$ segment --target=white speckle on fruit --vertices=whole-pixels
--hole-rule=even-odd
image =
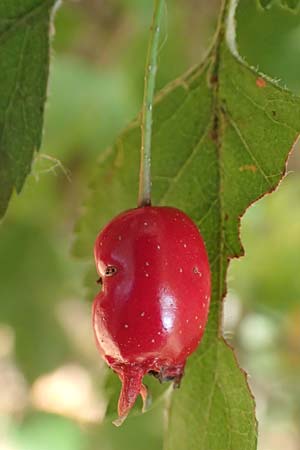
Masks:
[[[127,328],[129,327],[128,324],[124,324],[124,328],[128,329]]]
[[[193,272],[197,275],[199,275],[199,277],[202,277],[202,274],[199,270],[197,266],[196,266],[193,268]]]
[[[187,248],[187,244],[185,242],[183,245],[184,248]]]
[[[157,246],[158,251],[159,249],[160,251],[160,247],[161,248],[159,244]]]
[[[160,335],[161,333],[162,332],[158,331],[157,334]]]
[[[205,302],[202,302],[202,305],[204,309],[205,307]]]
[[[199,326],[199,329],[203,328],[202,327],[201,323]]]
[[[149,266],[150,264],[147,260],[145,263],[146,266]]]
[[[206,295],[205,298],[205,300],[208,300],[208,295]]]
[[[141,345],[139,344],[137,344],[137,346],[139,349]]]
[[[144,222],[144,226],[148,226],[148,223],[146,222]]]
[[[147,273],[144,274],[146,275],[144,276],[149,277],[149,274]]]
[[[179,334],[182,334],[182,330],[179,330]]]
[[[195,316],[195,320],[198,320],[198,316]]]
[[[155,343],[155,339],[152,339],[151,342],[154,343]]]
[[[189,319],[186,319],[186,323],[189,323]]]
[[[144,317],[145,316],[145,312],[144,311],[139,315],[142,317]]]
[[[120,241],[122,240],[122,236],[120,234],[118,237],[119,242]]]
[[[183,269],[181,268],[179,268],[179,272],[182,273],[183,271]]]

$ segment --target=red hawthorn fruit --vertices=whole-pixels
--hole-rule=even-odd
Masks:
[[[207,319],[210,299],[211,288],[209,263],[203,240],[196,226],[186,214],[175,208],[146,206],[124,212],[116,217],[101,231],[96,240],[94,251],[97,270],[103,285],[93,304],[93,324],[97,345],[101,355],[107,363],[118,375],[122,383],[122,388],[118,405],[119,418],[114,424],[119,425],[125,420],[139,393],[145,402],[147,395],[146,387],[142,383],[143,376],[148,373],[157,377],[161,382],[172,380],[175,387],[179,386],[183,373],[187,357],[195,350],[202,337]]]

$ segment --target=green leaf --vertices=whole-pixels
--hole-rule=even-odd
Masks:
[[[299,5],[299,0],[280,0],[280,6],[292,10],[292,11],[297,9]],[[258,4],[264,9],[268,9],[276,2],[273,0],[258,0]]]
[[[259,5],[263,8],[266,9],[270,8],[271,4],[272,6],[273,0],[258,0]]]
[[[288,9],[295,10],[298,8],[299,4],[299,0],[281,0],[281,4],[283,7],[287,7]]]
[[[9,200],[14,189],[19,193],[31,168],[31,163],[34,152],[39,149],[41,143],[44,103],[45,105],[49,65],[49,30],[51,13],[55,0],[2,0],[0,4],[0,218],[5,213]]]
[[[207,449],[211,450],[230,449],[255,449],[255,425],[253,421],[253,400],[245,386],[245,374],[237,369],[237,364],[232,351],[222,340],[218,340],[200,355],[192,360],[188,366],[182,386],[184,397],[174,396],[171,413],[170,422],[171,429],[167,436],[165,449]],[[199,384],[199,374],[202,378]]]
[[[185,211],[198,225],[204,237],[211,264],[213,288],[209,319],[204,338],[196,353],[189,358],[182,388],[175,392],[168,408],[169,424],[166,437],[166,450],[241,450],[255,450],[257,433],[253,399],[249,391],[246,378],[236,363],[234,354],[221,337],[222,315],[222,301],[226,291],[226,274],[230,259],[244,255],[239,235],[240,220],[247,207],[266,193],[274,190],[284,174],[287,156],[299,133],[300,100],[248,66],[238,55],[235,48],[234,7],[225,2],[225,9],[218,36],[210,53],[200,66],[173,83],[157,96],[154,110],[153,151],[153,204],[174,205]],[[91,193],[77,227],[78,232],[74,250],[80,256],[92,260],[93,243],[99,230],[118,212],[135,206],[137,197],[140,136],[138,119],[118,138],[115,145],[101,158],[91,185]],[[228,16],[228,26],[225,34],[225,20]]]

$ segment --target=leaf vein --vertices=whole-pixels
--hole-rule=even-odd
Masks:
[[[196,144],[192,149],[189,156],[187,158],[183,164],[172,179],[168,188],[165,193],[162,197],[160,201],[160,203],[164,202],[168,195],[171,191],[173,187],[178,181],[185,171],[197,152],[201,146],[205,138],[206,137],[211,124],[210,120],[203,133],[199,138]]]
[[[288,129],[293,131],[293,132],[297,131],[297,130],[289,125],[282,121],[278,121],[267,112],[266,108],[262,106],[256,102],[241,89],[235,84],[234,84],[231,79],[230,82],[232,86],[238,93],[242,95],[252,104],[258,109],[262,111],[272,122],[278,125],[286,127]],[[270,102],[273,101],[272,99]],[[267,103],[269,102],[268,100]]]
[[[269,180],[269,176],[267,175],[263,169],[255,156],[237,124],[229,113],[226,110],[226,115],[233,129],[243,145],[243,146],[250,157],[254,163],[257,167],[261,174],[264,179],[269,187],[271,189],[272,185]]]
[[[54,5],[55,1],[56,0],[46,0],[41,3],[37,5],[30,10],[13,19],[13,21],[11,25],[7,26],[4,30],[0,35],[0,46],[3,42],[7,41],[6,40],[13,31],[22,26],[27,24],[28,22],[42,11],[45,9],[46,10],[50,8]]]

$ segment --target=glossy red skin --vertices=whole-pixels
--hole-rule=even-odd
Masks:
[[[186,359],[196,348],[202,337],[207,319],[210,299],[210,270],[204,243],[198,229],[188,216],[178,209],[167,207],[144,207],[127,211],[114,218],[98,235],[95,245],[95,258],[97,270],[103,282],[102,290],[95,299],[93,309],[93,324],[97,343],[100,353],[107,362],[119,375],[123,384],[123,391],[138,389],[137,395],[141,388],[142,375],[153,370],[161,381],[169,378],[179,382],[182,375]],[[105,269],[109,266],[116,266],[117,272],[112,276],[105,276]],[[135,387],[124,387],[129,378],[136,378],[137,383]],[[119,416],[127,415],[126,406],[120,405],[121,399],[119,405]]]

